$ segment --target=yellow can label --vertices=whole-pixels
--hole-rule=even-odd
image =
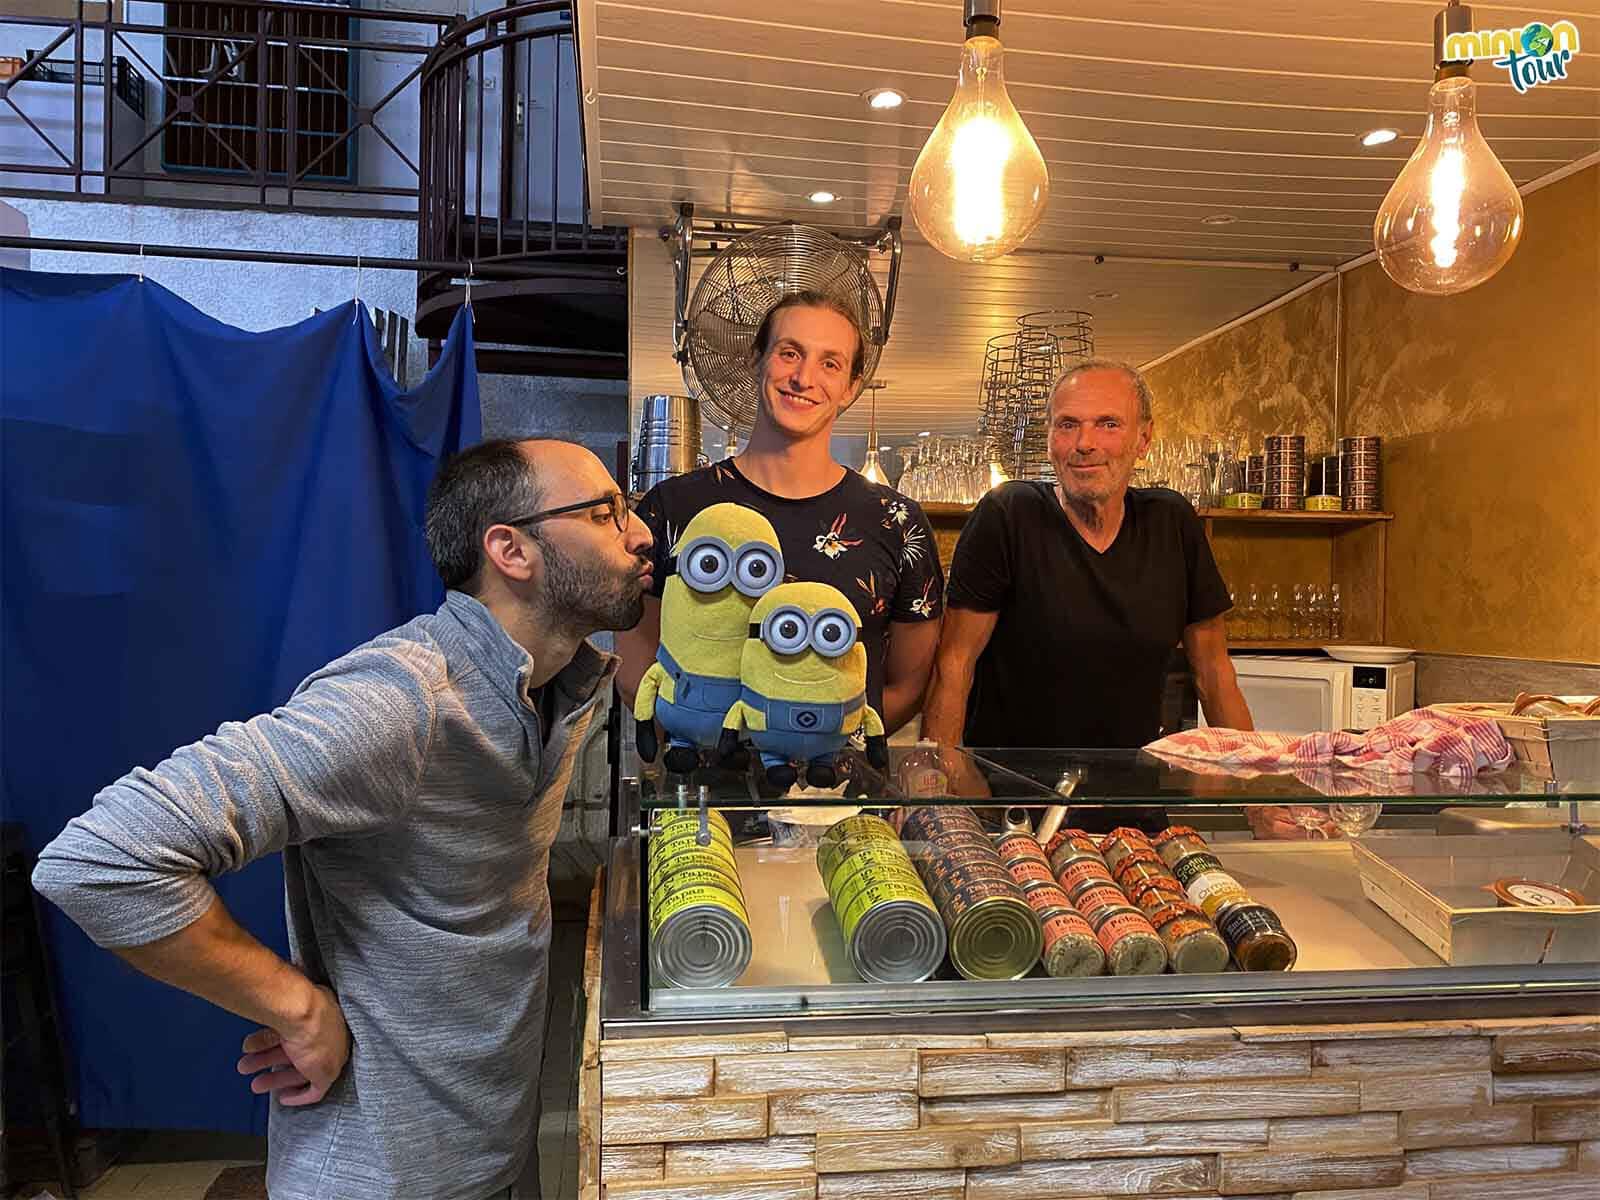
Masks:
[[[890,901],[898,901],[915,903],[938,915],[925,891],[919,888],[914,890],[889,884],[864,887],[852,898],[835,909],[846,944],[852,940],[857,926],[862,918],[876,905]]]
[[[682,888],[697,886],[718,886],[730,891],[742,898],[742,886],[738,877],[716,867],[706,867],[676,871],[656,879],[651,883],[650,894],[652,902],[658,897]]]
[[[730,838],[713,830],[711,839],[707,844],[701,845],[692,831],[679,830],[667,835],[655,835],[650,840],[650,849],[652,857],[660,859],[683,853],[698,851],[712,851],[725,855],[731,860],[733,855],[733,847]]]
[[[723,887],[687,887],[664,895],[651,903],[650,930],[653,936],[668,919],[687,909],[703,905],[723,909],[748,926],[749,920],[747,912],[741,900]]]
[[[831,886],[838,886],[863,871],[900,868],[915,870],[909,856],[897,846],[859,850],[838,861],[831,871],[823,873],[824,881]]]
[[[838,905],[847,903],[864,888],[875,886],[889,886],[925,895],[927,891],[915,870],[905,866],[880,866],[870,869],[857,871],[842,880],[837,874],[829,892],[831,900]]]
[[[845,858],[864,851],[880,851],[897,847],[900,842],[886,822],[881,822],[885,831],[881,833],[871,830],[858,834],[844,836],[830,840],[824,834],[824,840],[819,843],[817,858],[819,868],[825,874]]]
[[[1226,904],[1249,903],[1249,896],[1238,882],[1229,874],[1219,871],[1208,871],[1189,881],[1186,890],[1191,902],[1201,908],[1209,918],[1215,919],[1219,910]]]
[[[736,861],[732,847],[714,840],[707,845],[701,846],[693,838],[677,838],[663,842],[652,838],[649,848],[649,856],[652,863],[667,866],[699,856],[710,856],[731,865]]]
[[[656,827],[665,831],[677,826],[686,826],[698,829],[699,823],[699,809],[691,810],[674,810],[658,811],[654,819]],[[709,807],[706,814],[709,825],[726,833],[730,832],[728,824],[722,813]]]
[[[697,813],[681,813],[673,812],[655,824],[652,836],[658,838],[695,837],[701,829]],[[731,832],[725,820],[713,811],[708,811],[707,829],[713,839],[731,843]]]

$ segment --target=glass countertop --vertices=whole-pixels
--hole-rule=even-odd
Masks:
[[[1552,780],[1519,767],[1470,777],[1429,774],[1396,775],[1327,767],[1304,767],[1291,771],[1267,772],[1153,755],[1140,749],[1008,748],[939,748],[940,770],[946,781],[939,795],[911,795],[902,783],[911,773],[902,770],[916,746],[891,746],[888,770],[876,770],[857,751],[846,751],[839,759],[839,785],[830,789],[797,787],[785,790],[769,784],[757,764],[741,770],[709,765],[684,775],[668,772],[659,764],[646,764],[636,783],[642,810],[698,805],[703,787],[710,806],[748,808],[949,804],[975,804],[1107,806],[1319,803],[1367,797],[1397,806],[1505,805],[1508,801],[1600,801],[1600,780]]]

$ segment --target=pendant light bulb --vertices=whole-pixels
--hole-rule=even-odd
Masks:
[[[876,393],[885,384],[875,383],[869,385],[872,393],[869,412],[869,424],[868,447],[860,473],[862,477],[873,483],[889,486],[890,481],[880,462],[876,429]]]
[[[1441,70],[1429,93],[1427,122],[1421,140],[1382,201],[1374,225],[1374,242],[1382,268],[1401,287],[1427,295],[1450,295],[1470,289],[1492,277],[1513,256],[1524,225],[1524,204],[1515,184],[1481,134],[1475,115],[1475,85],[1466,72],[1466,64],[1444,59],[1443,43],[1447,30],[1470,28],[1471,10],[1454,4],[1441,12],[1435,26],[1435,54]]]
[[[967,39],[964,43],[955,93],[915,162],[910,183],[910,209],[919,231],[940,253],[960,261],[983,261],[1006,254],[1021,244],[1040,223],[1048,199],[1049,177],[1043,157],[1006,91],[1003,74],[1003,48],[998,38],[1000,0],[966,0]]]

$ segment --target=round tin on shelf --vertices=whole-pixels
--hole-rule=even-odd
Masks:
[[[1552,883],[1521,877],[1504,877],[1493,882],[1488,889],[1494,894],[1500,907],[1556,908],[1582,907],[1590,903],[1581,893]]]

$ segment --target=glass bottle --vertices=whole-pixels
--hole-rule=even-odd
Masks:
[[[1344,638],[1344,616],[1341,592],[1339,584],[1335,583],[1331,585],[1329,600],[1329,636],[1332,642],[1336,644],[1342,642]]]
[[[1252,582],[1248,586],[1241,619],[1240,637],[1244,640],[1260,640],[1263,636],[1260,592],[1256,583]]]
[[[1290,639],[1299,640],[1306,637],[1306,601],[1304,585],[1294,584],[1291,603],[1289,611],[1288,628],[1287,634]]]
[[[1270,640],[1284,640],[1288,637],[1289,617],[1281,586],[1274,583],[1270,590],[1267,601],[1267,618],[1268,628],[1265,636]]]

